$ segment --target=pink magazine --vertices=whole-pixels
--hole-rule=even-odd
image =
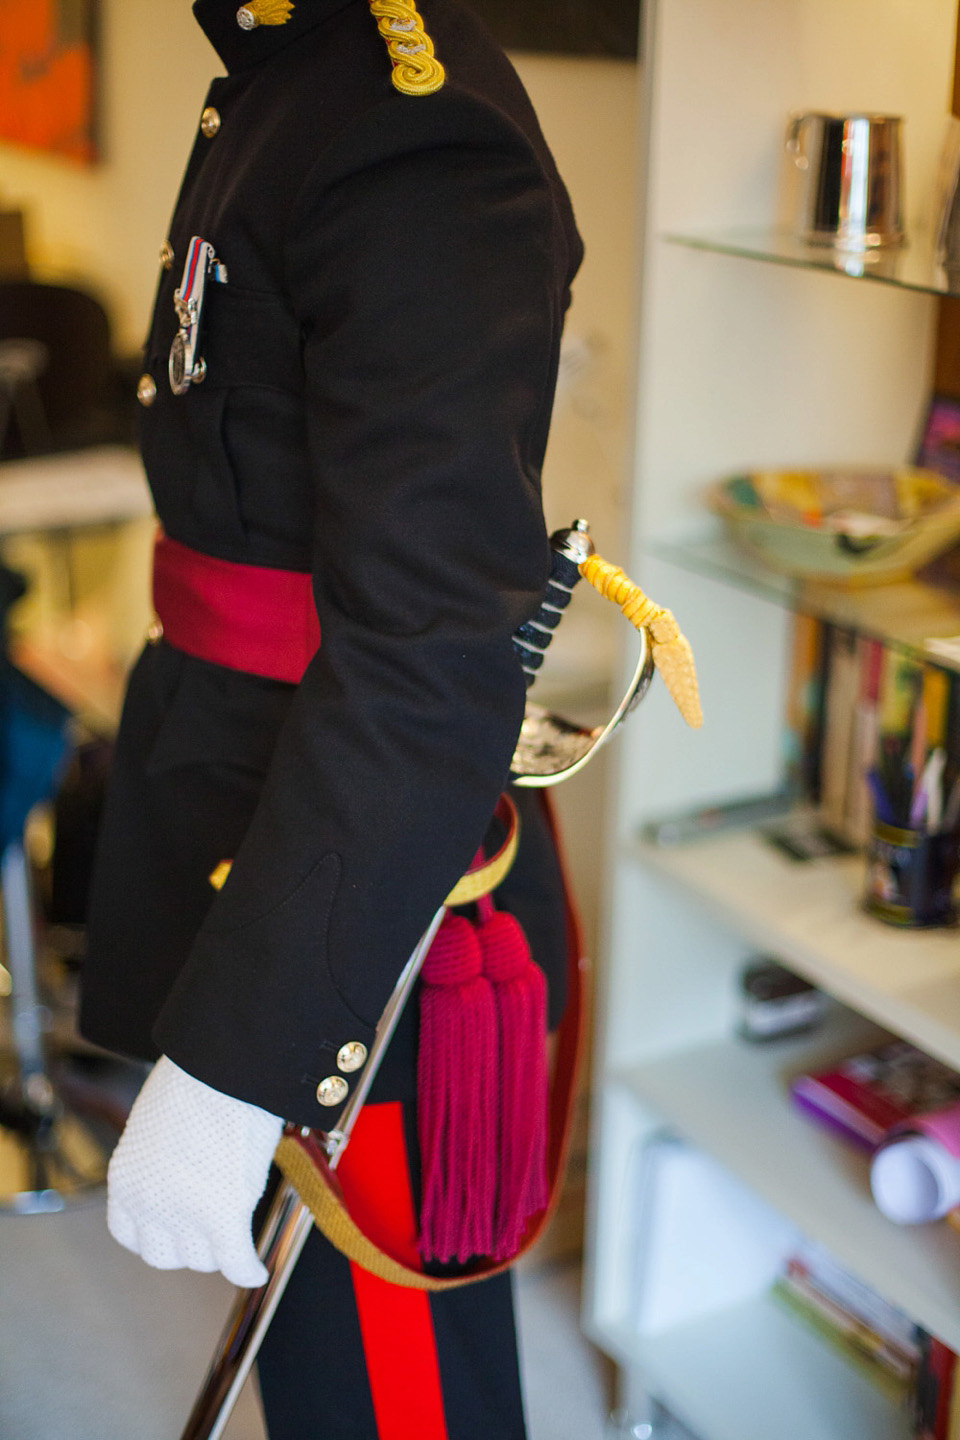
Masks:
[[[917,1114],[945,1106],[960,1099],[960,1074],[904,1041],[889,1041],[871,1051],[847,1058],[828,1070],[797,1076],[791,1084],[791,1096],[799,1109],[866,1151],[873,1151],[891,1128]]]

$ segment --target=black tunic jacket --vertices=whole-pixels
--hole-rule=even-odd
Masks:
[[[236,23],[237,0],[196,0],[195,14],[230,72],[212,83],[206,102],[221,118],[217,134],[198,133],[170,228],[173,266],[162,274],[146,355],[158,394],[143,414],[142,451],[161,523],[174,540],[226,560],[312,572],[323,645],[298,688],[188,658],[165,643],[147,646],[130,681],[101,841],[91,910],[81,1026],[95,1042],[147,1057],[162,1051],[206,1083],[300,1124],[330,1126],[338,1112],[320,1108],[315,1092],[347,1041],[370,1043],[375,1023],[420,932],[474,855],[507,777],[525,699],[510,634],[540,603],[550,560],[538,494],[564,314],[581,251],[569,203],[518,77],[482,26],[458,0],[425,0],[420,12],[449,78],[436,95],[401,95],[366,0],[298,0],[288,24],[245,31]],[[228,269],[227,283],[208,286],[202,342],[207,379],[175,397],[165,375],[177,323],[173,298],[191,236],[206,238]],[[559,880],[538,807],[526,800],[526,851],[509,888],[549,971],[560,958]],[[235,859],[226,887],[216,895],[206,877],[221,859]]]

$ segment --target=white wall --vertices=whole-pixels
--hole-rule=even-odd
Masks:
[[[567,525],[580,512],[588,515],[600,548],[615,554],[619,542],[626,447],[628,442],[636,273],[637,146],[638,68],[629,62],[525,56],[514,57],[571,193],[586,252],[567,326],[564,361],[547,469],[547,509],[551,526]]]

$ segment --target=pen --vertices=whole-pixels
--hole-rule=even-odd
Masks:
[[[871,769],[866,776],[873,798],[876,819],[885,824],[894,824],[894,815],[890,800],[877,770]]]
[[[943,777],[946,760],[946,753],[942,746],[937,746],[931,752],[924,771],[923,788],[926,795],[926,821],[928,830],[932,833],[940,830],[943,816]]]
[[[957,828],[958,820],[960,820],[960,775],[958,775],[952,785],[943,816],[942,829],[947,832],[951,832]]]

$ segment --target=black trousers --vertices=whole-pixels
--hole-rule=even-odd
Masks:
[[[260,1351],[259,1376],[269,1440],[525,1440],[524,1423],[510,1273],[441,1293],[427,1293],[388,1284],[351,1264],[316,1230],[312,1231]],[[374,1238],[414,1242],[418,1195],[414,1105],[391,1101],[365,1107],[338,1172],[355,1214],[362,1213]]]
[[[81,1027],[87,1038],[123,1053],[154,1060],[153,1024],[210,906],[210,871],[237,852],[256,808],[275,739],[287,713],[291,688],[195,662],[162,643],[147,647],[131,682],[99,844],[98,877],[89,918]],[[270,1440],[524,1440],[510,1279],[504,1276],[432,1297],[371,1286],[317,1234],[310,1238],[260,1354],[261,1384]],[[523,830],[517,861],[496,894],[497,907],[517,914],[548,977],[551,1029],[564,1011],[568,946],[563,879],[541,793],[515,790]],[[392,1169],[419,1176],[413,1122],[418,1035],[416,1004],[406,1007],[343,1162],[354,1166],[368,1115],[401,1113],[407,1161],[389,1167],[381,1156],[372,1156],[370,1190],[380,1194]]]

